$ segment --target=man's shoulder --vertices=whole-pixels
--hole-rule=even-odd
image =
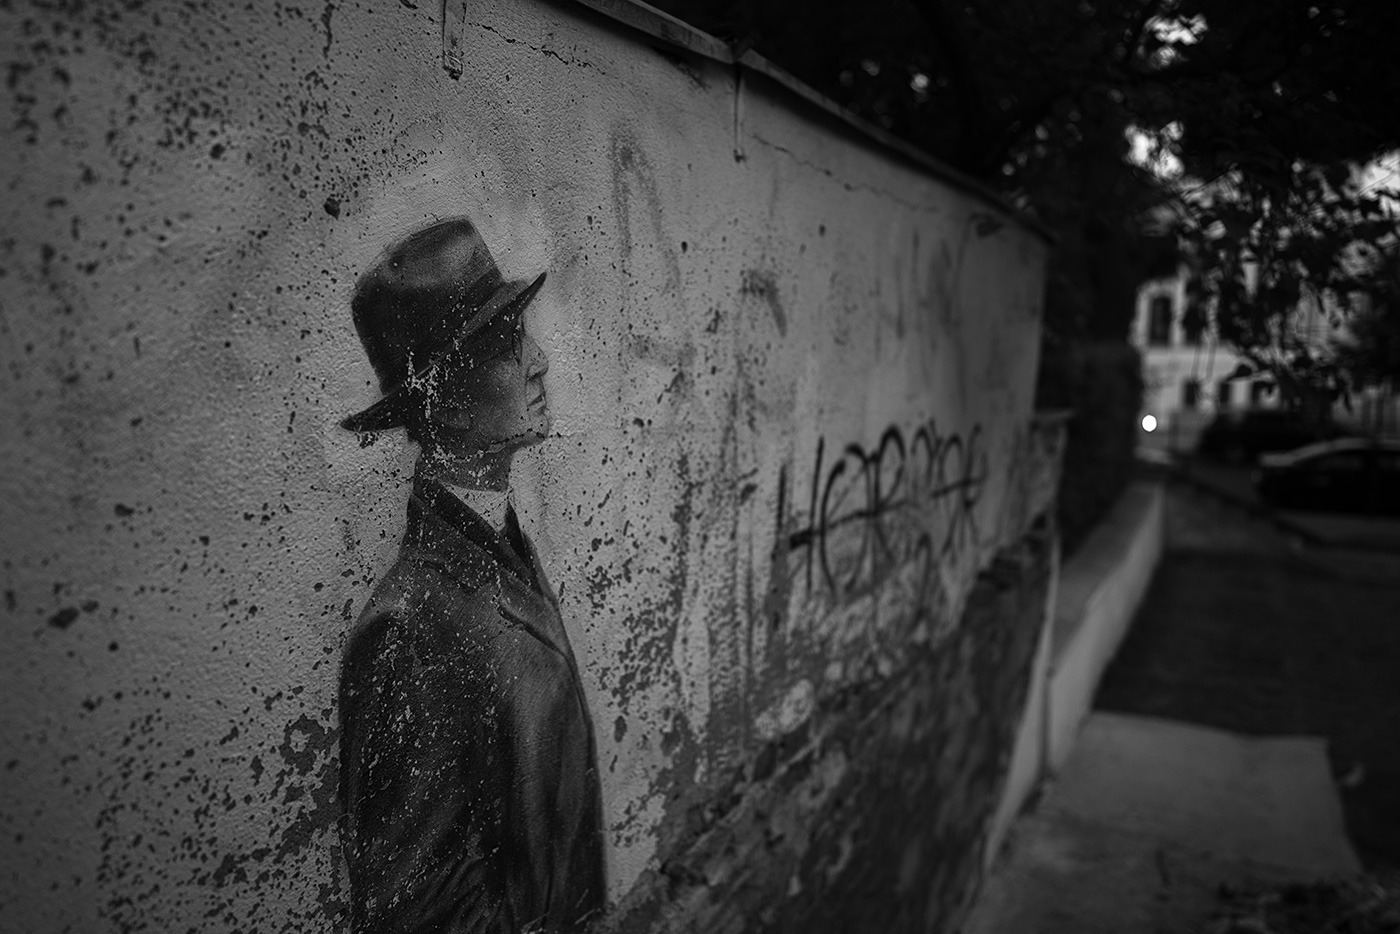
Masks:
[[[439,564],[416,559],[412,554],[401,553],[397,561],[377,584],[351,632],[347,656],[375,645],[381,649],[401,645],[411,648],[415,655],[426,660],[444,652],[479,651],[514,625],[501,612],[500,577],[486,572],[470,576],[459,575]]]

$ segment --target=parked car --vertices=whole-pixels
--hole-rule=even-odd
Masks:
[[[1344,436],[1346,432],[1334,423],[1327,421],[1319,423],[1289,409],[1247,409],[1220,413],[1202,431],[1196,451],[1198,455],[1237,464],[1255,461],[1261,454],[1295,449],[1308,444]]]
[[[1363,438],[1345,438],[1308,445],[1290,452],[1261,455],[1254,477],[1256,489],[1262,499],[1278,507],[1387,514],[1400,514],[1400,442],[1375,441]]]

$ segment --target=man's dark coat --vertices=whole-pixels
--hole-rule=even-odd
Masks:
[[[438,483],[419,479],[409,504],[407,529],[398,557],[363,611],[345,650],[340,689],[342,835],[348,859],[354,933],[572,931],[603,903],[599,792],[592,729],[571,649],[541,566],[512,509],[500,534]]]

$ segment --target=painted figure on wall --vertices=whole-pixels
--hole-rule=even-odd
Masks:
[[[508,482],[513,452],[544,439],[549,427],[542,377],[548,367],[543,352],[524,330],[523,312],[545,279],[506,281],[470,219],[456,218],[434,224],[394,244],[358,282],[352,304],[354,322],[384,397],[341,423],[360,434],[403,427],[420,449],[401,550],[361,614],[345,649],[340,687],[342,839],[348,859],[354,933],[573,931],[601,907],[604,898],[599,793],[592,725],[557,603],[511,503]]]

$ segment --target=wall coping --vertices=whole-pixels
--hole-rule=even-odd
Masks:
[[[990,186],[945,163],[906,141],[858,116],[753,50],[734,47],[663,11],[638,0],[572,0],[601,15],[669,45],[737,69],[762,75],[808,103],[826,112],[860,135],[914,163],[918,168],[993,207],[1052,246],[1058,241],[1056,235],[1040,221],[1011,205]]]
[[[1074,641],[1087,616],[1087,611],[1098,592],[1118,571],[1124,560],[1125,553],[1140,534],[1143,524],[1159,505],[1163,488],[1159,483],[1133,482],[1126,488],[1116,504],[1097,525],[1073,556],[1061,565],[1057,603],[1054,613],[1051,655],[1052,664],[1059,661]]]
[[[1044,408],[1034,410],[1032,417],[1032,425],[1046,428],[1065,425],[1075,417],[1076,411],[1071,408]]]
[[[1101,680],[1126,635],[1150,587],[1164,547],[1164,485],[1138,480],[1130,486],[1073,557],[1061,565],[1058,593],[1052,617],[1044,710],[1044,768],[1047,775],[1056,773],[1063,766],[1090,711]]]

